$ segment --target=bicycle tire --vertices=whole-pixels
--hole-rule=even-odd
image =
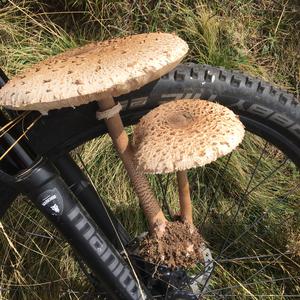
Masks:
[[[254,78],[238,71],[229,71],[222,68],[201,65],[190,64],[183,66],[179,66],[172,72],[166,75],[152,87],[152,92],[149,97],[141,91],[136,91],[137,94],[127,100],[126,110],[136,112],[130,115],[133,124],[146,112],[150,109],[164,102],[176,99],[197,99],[199,98],[217,102],[228,107],[239,115],[247,130],[263,138],[283,151],[294,163],[299,169],[300,165],[300,108],[299,101],[290,94],[258,78]],[[299,291],[300,281],[295,289]],[[125,124],[128,119],[124,116]],[[299,196],[296,201],[300,202]],[[237,295],[230,295],[234,297]]]
[[[162,103],[176,99],[192,98],[197,99],[199,98],[217,102],[226,106],[233,110],[238,114],[245,125],[246,129],[257,135],[262,137],[280,149],[299,167],[300,165],[300,105],[296,98],[284,91],[260,79],[249,76],[238,71],[229,71],[221,68],[204,65],[189,64],[187,65],[180,65],[171,72],[160,79],[147,85],[139,90],[118,98],[123,107],[122,118],[126,125],[130,125],[135,124],[146,112]],[[97,122],[88,134],[73,134],[66,143],[53,145],[48,153],[51,157],[52,154],[66,152],[74,148],[80,144],[98,135],[106,133],[106,129],[103,122]],[[6,199],[12,200],[8,193]],[[3,196],[5,200],[5,192]]]
[[[286,153],[300,167],[300,107],[299,102],[294,96],[271,84],[238,71],[227,70],[222,67],[214,67],[206,65],[186,64],[177,66],[174,70],[164,76],[160,79],[150,83],[138,90],[116,98],[122,103],[123,109],[121,113],[123,121],[127,126],[134,124],[151,109],[166,101],[188,98],[199,98],[214,101],[228,107],[244,118],[246,128],[267,139]],[[103,121],[98,122],[94,120],[86,127],[80,127],[66,136],[58,137],[58,133],[63,122],[66,128],[74,123],[85,124],[88,118],[92,119],[96,105],[92,103],[75,109],[64,109],[70,117],[65,118],[66,114],[57,111],[49,118],[44,116],[43,127],[40,121],[34,130],[27,135],[37,154],[53,157],[68,152],[83,143],[89,140],[107,132]],[[0,214],[2,217],[16,195],[11,189],[1,186],[3,209],[0,203]],[[84,119],[79,118],[84,112],[88,116]],[[74,121],[72,117],[77,110],[79,112]],[[44,136],[47,140],[40,140]],[[83,113],[79,111],[84,108]]]

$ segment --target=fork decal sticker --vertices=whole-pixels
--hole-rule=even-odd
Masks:
[[[143,299],[141,292],[136,283],[129,270],[112,251],[105,241],[96,231],[94,227],[88,220],[77,205],[67,214],[67,217],[75,226],[78,231],[84,238],[89,244],[92,248],[97,254],[100,259],[107,265],[109,269],[114,275],[114,276],[127,291],[132,295],[133,299]]]
[[[46,209],[49,214],[54,216],[58,216],[62,215],[63,211],[63,200],[61,195],[57,188],[53,188],[45,191],[39,197],[39,201],[44,208]]]

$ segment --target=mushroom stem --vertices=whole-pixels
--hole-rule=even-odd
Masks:
[[[190,195],[190,190],[189,183],[187,175],[187,171],[177,171],[176,176],[177,174],[177,178],[179,195],[180,208],[181,218],[182,221],[186,221],[191,224],[193,224],[192,211],[192,205]]]
[[[150,233],[153,233],[156,226],[160,226],[163,228],[167,221],[158,203],[158,202],[151,189],[148,181],[144,174],[138,169],[136,164],[134,161],[134,155],[127,134],[124,129],[123,123],[119,114],[119,112],[109,119],[104,119],[108,129],[109,134],[118,153],[125,167],[132,182],[133,187],[139,199],[139,202],[149,224]],[[108,95],[104,98],[104,96],[98,103],[100,111],[105,111],[115,106],[115,102],[112,96]]]

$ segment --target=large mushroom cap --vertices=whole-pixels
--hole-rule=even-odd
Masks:
[[[25,70],[20,74],[9,81],[0,91],[0,104],[14,109],[47,111],[51,109],[80,105],[95,100],[99,100],[104,93],[113,96],[118,96],[139,88],[149,82],[155,80],[175,67],[182,59],[188,51],[188,46],[184,41],[174,34],[162,33],[142,34],[100,42],[91,43],[80,48],[70,50],[41,62]]]
[[[242,141],[244,134],[244,128],[238,117],[230,110],[222,105],[203,100],[177,100],[162,105],[154,109],[142,118],[134,130],[134,140],[135,156],[140,167],[147,173],[166,173],[189,169],[195,167],[205,165],[231,152]]]

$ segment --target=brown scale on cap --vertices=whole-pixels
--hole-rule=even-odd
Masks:
[[[71,106],[77,106],[100,98],[104,94],[108,94],[113,97],[118,96],[139,88],[147,83],[160,77],[175,67],[187,53],[188,47],[185,42],[174,34],[162,33],[150,33],[115,39],[108,41],[91,43],[76,49],[72,49],[37,64],[25,70],[20,74],[9,81],[0,91],[0,105],[23,110],[39,110],[43,112],[53,109]],[[78,81],[82,81],[83,87],[78,87]],[[32,90],[32,94],[25,94],[27,90]],[[21,89],[20,84],[24,85]]]
[[[159,106],[143,117],[135,128],[134,133],[134,139],[135,155],[139,166],[147,173],[166,173],[185,170],[199,166],[203,166],[231,152],[242,141],[244,134],[244,127],[235,114],[227,108],[218,104],[202,100],[191,100],[190,99],[173,101]]]

